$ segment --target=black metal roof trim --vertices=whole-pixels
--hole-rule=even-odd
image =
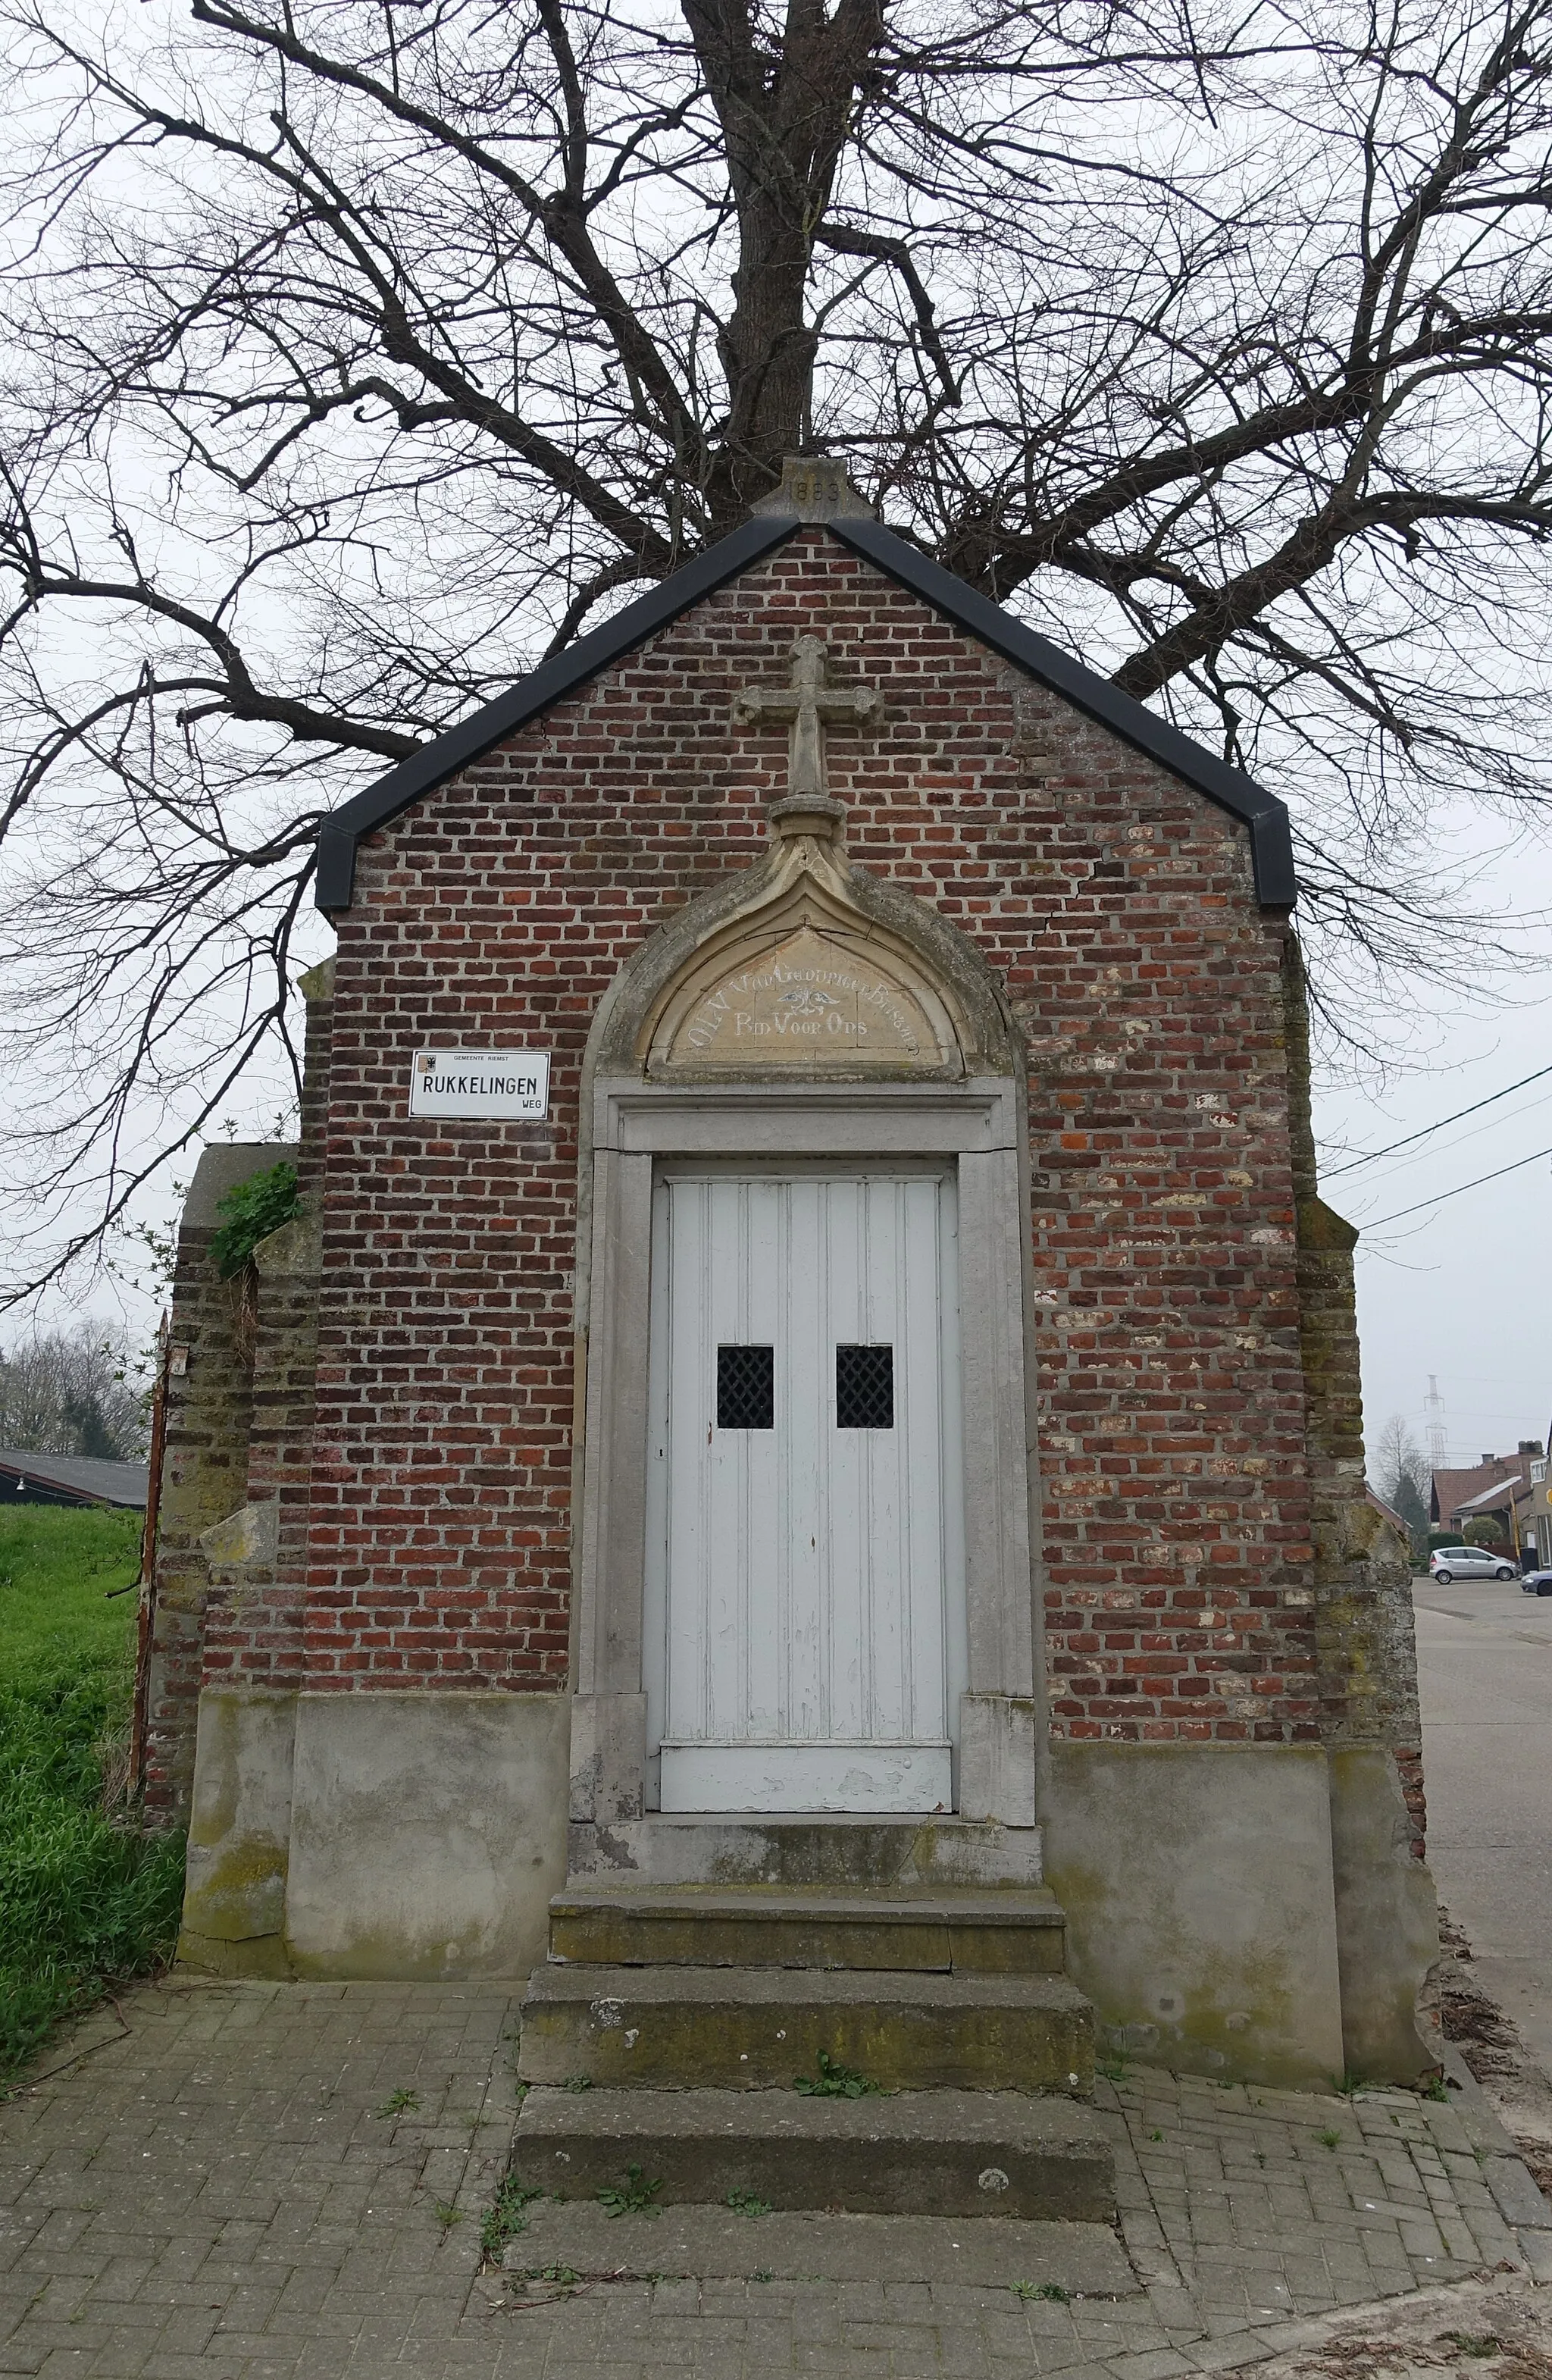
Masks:
[[[359,839],[394,818],[421,796],[513,735],[537,716],[788,540],[799,524],[794,515],[755,516],[593,631],[525,676],[492,701],[415,752],[327,818],[320,830],[314,900],[321,911],[343,910],[352,905],[356,848]]]
[[[0,1503],[12,1494],[32,1488],[58,1494],[64,1500],[91,1501],[128,1509],[143,1509],[148,1500],[149,1465],[117,1459],[59,1456],[30,1450],[0,1449]]]
[[[588,636],[522,678],[503,695],[414,753],[323,821],[320,832],[314,898],[321,911],[345,910],[352,905],[357,843],[706,598],[783,545],[800,525],[794,515],[758,515]],[[1297,893],[1288,813],[1277,798],[875,521],[838,515],[825,523],[834,536],[926,602],[1248,825],[1258,899],[1265,907],[1291,907]]]
[[[1203,747],[1018,620],[877,522],[838,516],[828,523],[831,533],[976,638],[1034,676],[1249,826],[1257,897],[1264,907],[1288,907],[1298,895],[1288,813],[1283,804],[1248,776],[1219,759]]]

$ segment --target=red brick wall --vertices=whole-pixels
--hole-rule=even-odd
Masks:
[[[971,933],[1001,975],[1028,1035],[1052,1724],[1063,1733],[1272,1739],[1314,1734],[1312,1617],[1279,965],[1282,927],[1255,906],[1245,829],[998,661],[814,529],[372,838],[359,852],[356,906],[339,918],[305,1649],[311,1687],[560,1687],[566,1664],[577,1075],[594,1008],[623,961],[669,913],[761,853],[764,803],[785,781],[785,730],[734,725],[734,692],[784,680],[795,633],[826,637],[835,682],[876,685],[889,706],[883,725],[830,735],[831,784],[849,805],[849,852]],[[405,1087],[418,1046],[530,1041],[552,1050],[552,1122],[540,1126],[410,1123]]]

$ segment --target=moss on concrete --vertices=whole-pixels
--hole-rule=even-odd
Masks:
[[[1047,1873],[1068,1918],[1068,1972],[1094,2002],[1102,2046],[1227,2080],[1257,2080],[1296,2087],[1324,2086],[1340,2068],[1340,1988],[1330,1851],[1327,1762],[1321,1746],[1087,1742],[1053,1745],[1047,1813]]]

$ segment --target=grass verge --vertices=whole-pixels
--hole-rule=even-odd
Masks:
[[[136,1597],[105,1598],[138,1574],[139,1515],[25,1506],[0,1512],[0,2079],[8,2076],[38,2046],[55,2022],[92,2003],[114,1981],[152,1969],[169,1954],[176,1937],[183,1878],[182,1837],[141,1833],[122,1806],[110,1817],[103,1800],[122,1765],[129,1721]]]

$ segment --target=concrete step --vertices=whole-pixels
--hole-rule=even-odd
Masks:
[[[558,2084],[584,2075],[599,2086],[790,2088],[797,2075],[816,2076],[820,2051],[888,2090],[927,2089],[1048,2091],[1085,2097],[1093,2088],[1092,2007],[1065,1977],[709,1967],[551,1964],[534,1971],[524,2003],[518,2073],[530,2084]]]
[[[892,2216],[794,2208],[752,2218],[721,2204],[669,2204],[659,2221],[613,2218],[595,2201],[545,2197],[529,2202],[525,2229],[507,2244],[503,2263],[515,2275],[567,2265],[578,2272],[651,2279],[669,2273],[746,2283],[753,2266],[773,2280],[921,2283],[924,2275],[950,2276],[955,2288],[995,2289],[1000,2305],[1012,2302],[1011,2277],[1054,2285],[1076,2297],[1109,2297],[1139,2312],[1144,2291],[1115,2230],[1107,2223],[1003,2220],[970,2221],[959,2216]],[[1035,2380],[1027,2343],[1024,2360],[975,2361],[971,2368],[1009,2380]],[[694,2368],[697,2380],[758,2368],[730,2362],[731,2350]],[[955,2362],[948,2340],[949,2361],[927,2358],[928,2371],[952,2371]],[[1083,2367],[1090,2380],[1108,2380],[1107,2367],[1090,2362]],[[1061,2371],[1049,2329],[1039,2342]],[[872,2358],[853,2352],[854,2380]],[[919,2376],[923,2365],[911,2360],[903,2370]],[[818,2351],[811,2346],[797,2351],[815,2363]],[[774,2368],[758,2367],[762,2380],[775,2380]],[[747,2354],[759,2334],[751,2325]]]
[[[878,1815],[653,1812],[642,1818],[576,1823],[570,1828],[568,1876],[611,1884],[627,1876],[637,1883],[656,1886],[782,1886],[796,1891],[924,1888],[934,1890],[1040,1886],[1043,1829],[948,1815]]]
[[[1064,1918],[1053,1894],[1041,1888],[956,1892],[795,1892],[777,1887],[657,1888],[599,1884],[576,1878],[551,1900],[550,1958],[564,1962],[607,1965],[670,1964],[999,1974],[1061,1973],[1064,1963]]]
[[[1092,2109],[1072,2101],[1013,2093],[936,2089],[853,2100],[804,2098],[793,2091],[590,2089],[581,2092],[540,2088],[527,2093],[517,2125],[515,2168],[522,2181],[568,2200],[591,2200],[601,2188],[623,2185],[629,2165],[640,2167],[642,2181],[661,2183],[653,2204],[725,2205],[743,2197],[771,2210],[825,2208],[857,2213],[1108,2222],[1115,2216],[1114,2152]]]
[[[656,2280],[663,2273],[697,2273],[704,2280],[746,2282],[753,2265],[770,2280],[849,2280],[920,2282],[925,2273],[952,2280],[955,2289],[995,2289],[1000,2306],[1012,2304],[1010,2279],[1045,2282],[1075,2296],[1128,2299],[1134,2314],[1143,2305],[1143,2288],[1109,2223],[974,2223],[960,2216],[836,2216],[821,2206],[797,2206],[764,2216],[740,2216],[728,2206],[665,2206],[657,2224],[615,2219],[593,2199],[530,2199],[526,2225],[503,2253],[508,2273],[538,2273],[568,2264],[574,2273],[610,2273],[620,2280]],[[1000,2374],[1003,2380],[1037,2380],[1028,2347],[1023,2360],[971,2362],[971,2371]],[[733,2362],[735,2350],[711,2350],[711,2362],[692,2368],[697,2380],[758,2368]],[[952,2341],[945,2362],[926,2355],[928,2372],[953,2371]],[[867,2369],[868,2356],[851,2354],[852,2380]],[[1085,2363],[1088,2380],[1107,2380],[1107,2365]],[[1062,2367],[1047,2329],[1039,2344]],[[903,2370],[921,2376],[921,2361],[908,2361]],[[818,2350],[799,2348],[812,2367]],[[759,2365],[762,2380],[776,2380],[776,2374]],[[760,2333],[750,2325],[750,2351]]]

